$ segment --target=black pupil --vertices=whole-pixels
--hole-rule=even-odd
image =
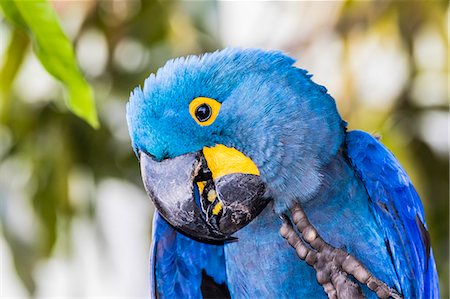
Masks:
[[[208,120],[211,116],[212,110],[211,112],[211,108],[208,104],[204,103],[197,107],[196,112],[195,110],[195,115],[200,122],[204,122]]]

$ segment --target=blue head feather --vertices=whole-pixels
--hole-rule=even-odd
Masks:
[[[314,83],[307,72],[294,66],[294,60],[278,51],[264,51],[256,49],[226,49],[201,56],[192,56],[172,60],[145,81],[143,89],[137,87],[131,95],[127,108],[127,119],[133,148],[152,154],[155,158],[160,160],[200,150],[205,146],[221,144],[238,149],[254,161],[269,189],[268,193],[275,201],[275,209],[279,212],[284,211],[294,200],[307,201],[314,196],[322,182],[320,168],[328,163],[339,149],[343,141],[345,124],[337,112],[335,102],[324,87]],[[200,127],[189,114],[189,103],[198,96],[213,98],[222,103],[220,113],[212,126]]]

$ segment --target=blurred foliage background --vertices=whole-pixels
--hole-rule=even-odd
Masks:
[[[315,81],[326,86],[337,102],[340,111],[352,129],[362,129],[382,136],[382,140],[396,155],[411,177],[423,201],[440,277],[442,298],[449,298],[449,147],[448,143],[449,107],[449,47],[448,24],[450,12],[448,1],[410,1],[227,2],[105,1],[56,1],[50,2],[63,31],[57,31],[57,22],[47,28],[39,23],[26,27],[0,15],[0,228],[1,278],[0,297],[146,297],[148,293],[148,251],[153,207],[144,194],[139,174],[138,164],[131,150],[125,119],[125,105],[130,91],[167,60],[180,55],[197,54],[230,46],[280,49],[297,58],[299,66],[313,72]],[[76,64],[49,65],[53,57],[60,55],[77,62],[90,87],[77,95],[70,86],[83,83],[83,78],[72,81],[79,75]],[[97,130],[69,112],[69,108],[96,126],[95,111],[90,100],[92,90],[100,122]],[[63,54],[59,53],[57,37],[62,35],[69,37]],[[24,19],[34,22],[42,11],[36,10]],[[8,3],[4,1],[1,6],[8,17]]]

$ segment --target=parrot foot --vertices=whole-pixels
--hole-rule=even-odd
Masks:
[[[360,283],[365,285],[371,290],[380,298],[387,299],[387,298],[402,299],[402,295],[377,278],[357,259],[342,249],[333,247],[322,239],[315,228],[311,224],[302,208],[297,203],[291,210],[292,219],[301,235],[296,232],[288,216],[282,214],[283,224],[280,229],[280,233],[296,251],[299,258],[305,261],[316,270],[316,277],[318,282],[324,289],[329,298],[337,299],[358,298],[364,298],[360,286],[348,276],[352,277]]]

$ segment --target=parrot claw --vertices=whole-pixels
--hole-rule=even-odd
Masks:
[[[311,224],[302,208],[297,203],[291,210],[292,220],[296,226],[301,235],[301,237],[296,231],[287,215],[282,215],[283,224],[280,229],[280,233],[295,250],[299,258],[305,261],[316,270],[316,277],[318,282],[323,288],[329,299],[365,298],[358,283],[347,277],[351,276],[374,292],[380,298],[384,298],[403,299],[403,296],[393,289],[377,278],[357,259],[342,249],[333,247],[322,239],[315,228]]]

